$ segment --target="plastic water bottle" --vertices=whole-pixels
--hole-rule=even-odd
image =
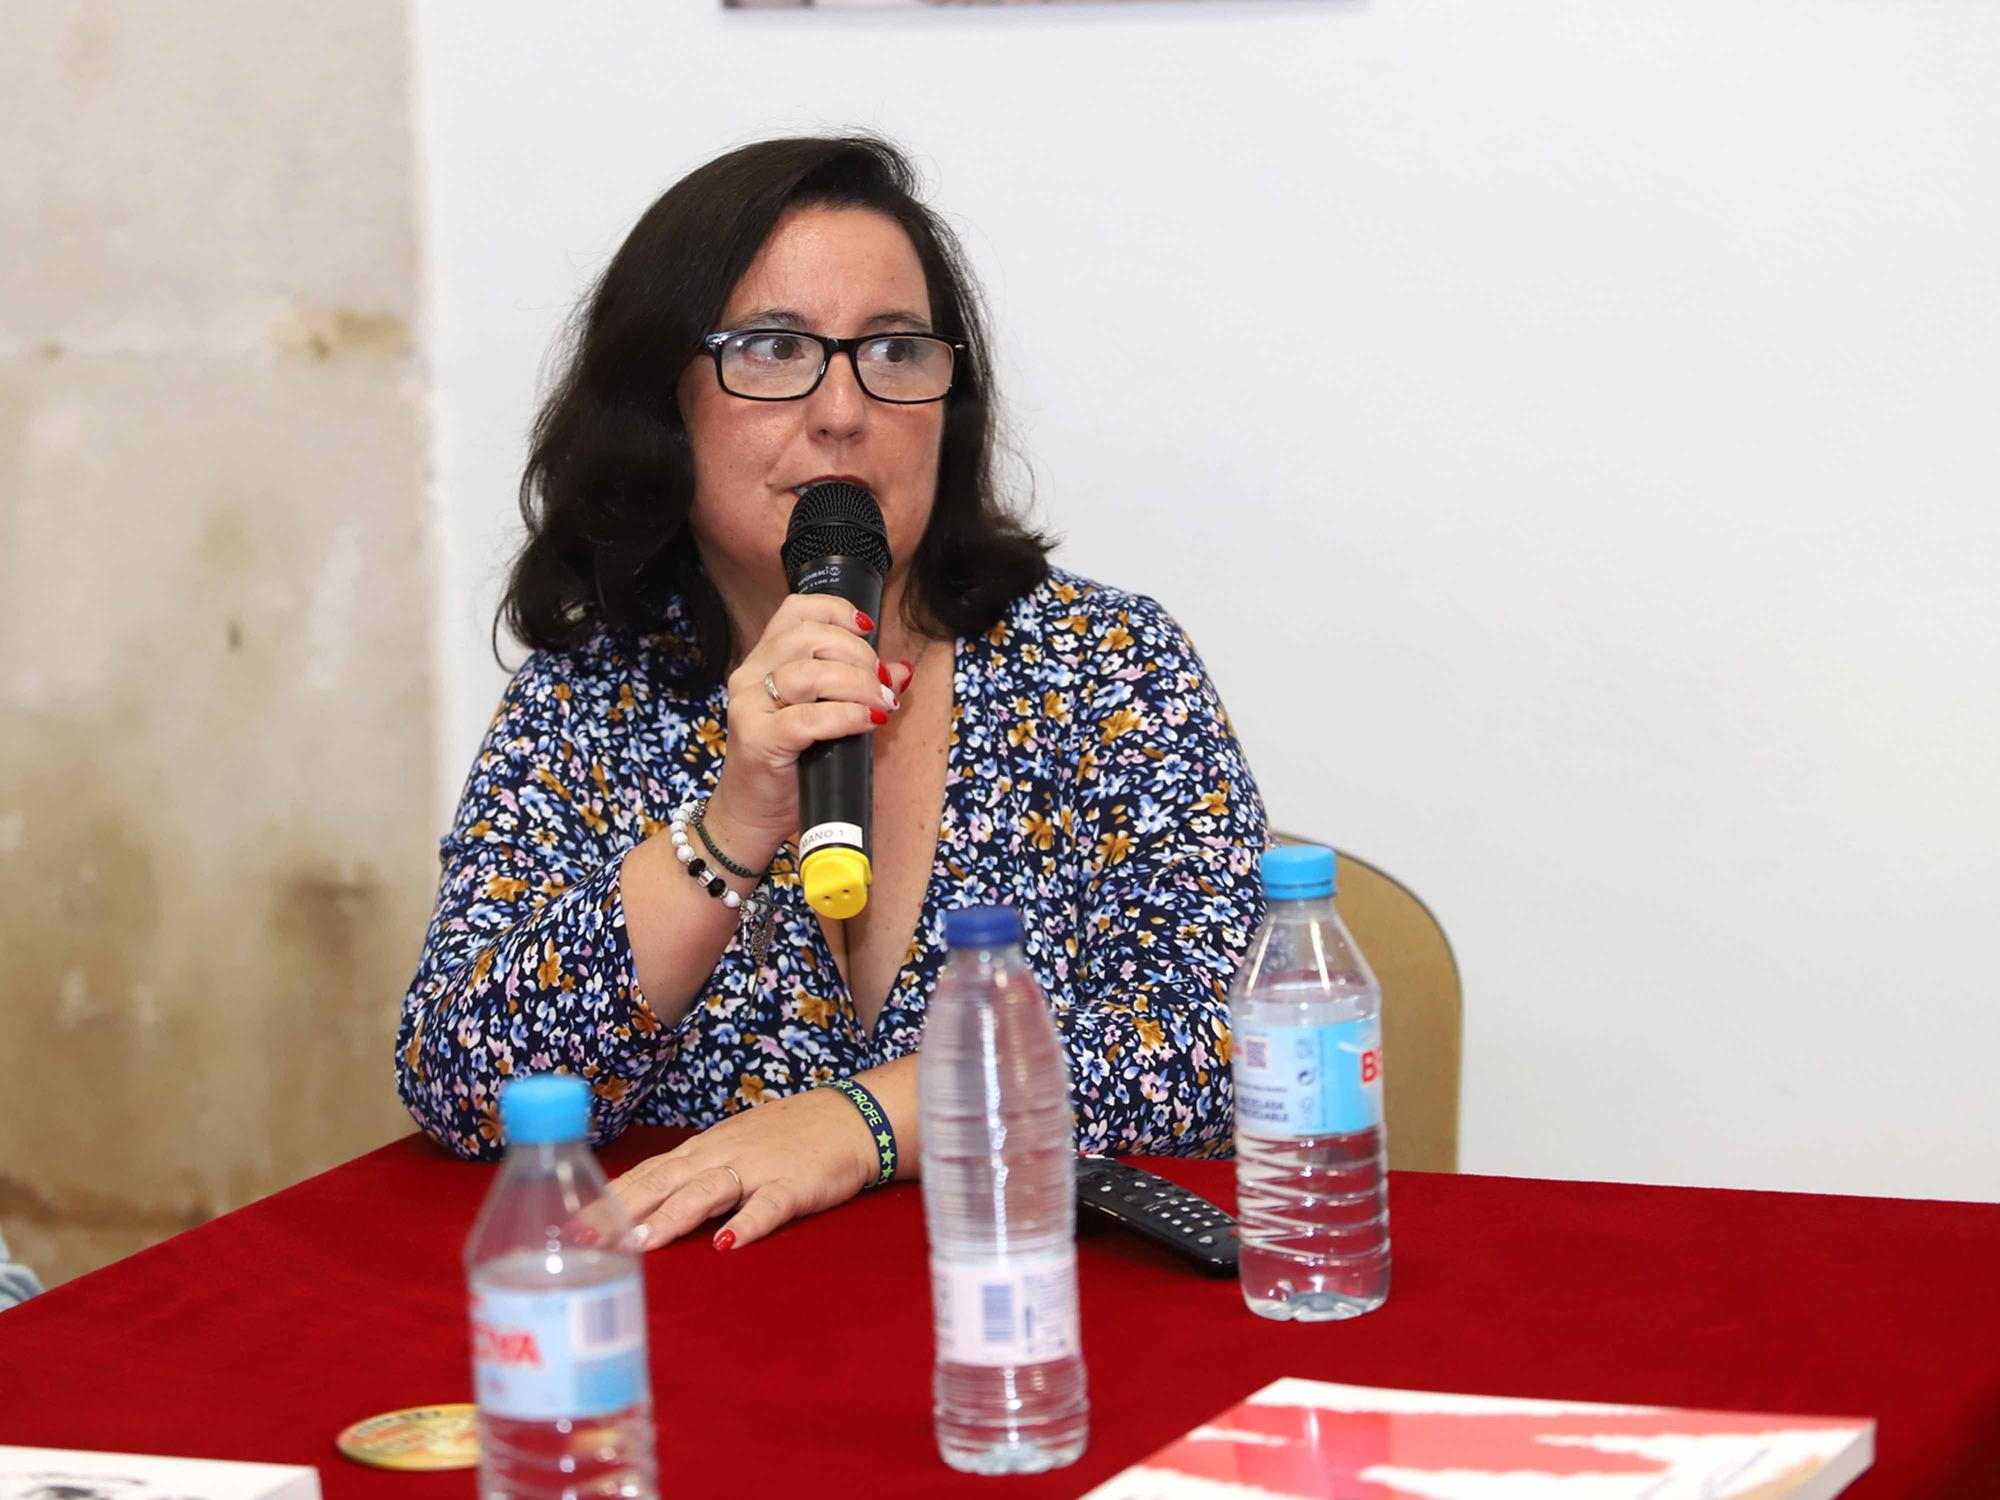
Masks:
[[[503,1086],[499,1114],[509,1151],[466,1244],[478,1426],[480,1500],[570,1500],[588,1497],[654,1500],[657,1490],[642,1275],[631,1241],[632,1222],[606,1191],[606,1178],[586,1145],[590,1091],[581,1079],[566,1074],[517,1078]]]
[[[1262,1317],[1318,1321],[1358,1316],[1384,1304],[1390,1277],[1379,986],[1335,909],[1335,857],[1328,847],[1288,846],[1267,851],[1261,860],[1269,911],[1231,993],[1232,1070],[1235,1101],[1241,1286],[1248,1306]]]
[[[934,1420],[940,1454],[952,1468],[982,1474],[1031,1473],[1070,1464],[1085,1451],[1089,1413],[1076,1292],[1074,1130],[1066,1056],[1044,998],[1022,955],[1020,919],[1010,908],[984,907],[948,913],[944,922],[950,955],[931,998],[919,1066],[922,1186],[929,1240],[936,1341]]]

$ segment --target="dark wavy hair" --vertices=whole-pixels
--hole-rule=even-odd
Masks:
[[[703,690],[721,680],[737,644],[720,597],[703,568],[687,521],[694,490],[692,450],[676,397],[678,379],[724,311],[727,298],[786,210],[807,206],[862,207],[890,217],[910,236],[925,274],[935,332],[970,346],[947,401],[935,506],[911,564],[905,613],[911,626],[968,635],[989,630],[1009,604],[1047,576],[1050,540],[1026,527],[998,498],[994,473],[995,417],[990,345],[976,288],[950,227],[917,197],[918,175],[898,148],[875,136],[775,139],[736,149],[697,169],[668,190],[642,216],[570,322],[564,365],[534,424],[519,497],[527,532],[496,619],[532,648],[567,650],[603,630],[655,631],[668,602],[678,595],[695,636],[678,685]]]

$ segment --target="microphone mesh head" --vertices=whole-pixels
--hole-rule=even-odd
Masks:
[[[806,487],[795,502],[781,556],[792,586],[815,559],[835,555],[855,557],[867,562],[886,579],[892,565],[882,514],[873,496],[858,484],[834,479]]]

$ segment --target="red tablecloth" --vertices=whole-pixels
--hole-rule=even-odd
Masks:
[[[718,1255],[699,1237],[645,1257],[664,1495],[1074,1496],[1283,1374],[1409,1388],[1877,1418],[1877,1465],[1849,1493],[1857,1497],[2000,1496],[2000,1297],[1989,1300],[2000,1259],[2000,1206],[1399,1173],[1391,1178],[1395,1286],[1384,1310],[1346,1324],[1277,1325],[1248,1314],[1233,1283],[1202,1280],[1134,1238],[1084,1223],[1079,1274],[1094,1420],[1088,1453],[1068,1471],[1006,1481],[955,1476],[936,1459],[928,1419],[931,1341],[921,1201],[916,1187],[887,1188],[740,1250]],[[412,1137],[0,1314],[0,1442],[316,1464],[329,1500],[438,1500],[472,1493],[468,1474],[388,1474],[351,1465],[332,1446],[341,1426],[390,1408],[471,1398],[459,1248],[492,1175]],[[1232,1168],[1222,1163],[1150,1163],[1233,1209]],[[640,1130],[605,1155],[620,1168],[673,1138]]]

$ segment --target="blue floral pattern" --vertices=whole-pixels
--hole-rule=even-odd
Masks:
[[[865,1029],[784,852],[770,875],[778,900],[777,937],[760,965],[739,931],[677,1026],[664,1026],[637,989],[619,889],[623,854],[716,783],[726,746],[725,690],[686,698],[660,686],[689,648],[676,609],[646,638],[604,634],[577,651],[533,654],[513,678],[479,753],[441,853],[442,883],[418,971],[404,1004],[396,1054],[399,1091],[420,1126],[462,1156],[498,1154],[497,1088],[509,1074],[568,1070],[592,1085],[594,1140],[612,1139],[631,1123],[702,1126],[768,1099],[876,1067],[919,1049],[927,999],[944,960],[943,913],[976,904],[1011,904],[1023,915],[1025,954],[1047,996],[1071,1061],[1080,1151],[1227,1155],[1232,1137],[1226,989],[1264,912],[1256,861],[1268,841],[1265,810],[1221,702],[1190,642],[1158,603],[1056,570],[983,635],[956,642],[952,731],[939,842],[915,937],[876,1024]]]

